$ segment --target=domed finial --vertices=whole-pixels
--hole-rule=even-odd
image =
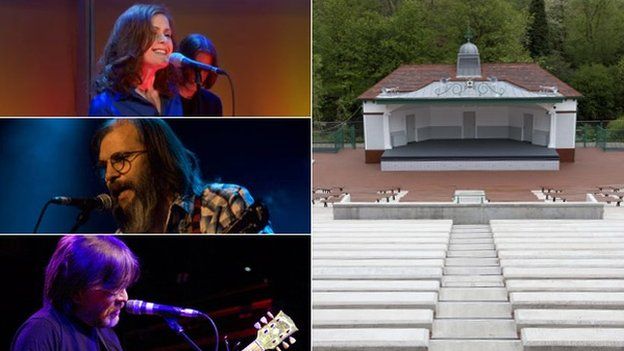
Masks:
[[[471,40],[472,40],[474,36],[472,31],[471,28],[468,28],[466,31],[465,38],[467,42],[471,42]]]

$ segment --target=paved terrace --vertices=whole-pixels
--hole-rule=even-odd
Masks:
[[[540,201],[531,192],[545,185],[562,189],[577,195],[573,200],[583,201],[585,193],[590,192],[598,186],[624,183],[624,152],[607,152],[594,148],[576,148],[576,163],[561,163],[560,171],[486,171],[408,172],[382,172],[379,164],[364,164],[364,149],[344,149],[336,154],[314,153],[313,178],[315,187],[344,187],[352,193],[352,201],[368,201],[377,190],[398,187],[409,191],[401,202],[412,201],[416,202],[429,201],[450,201],[456,189],[484,189],[490,201]]]

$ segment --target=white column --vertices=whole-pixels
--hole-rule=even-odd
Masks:
[[[384,149],[388,150],[392,149],[390,133],[390,125],[389,121],[390,117],[390,112],[386,111],[385,111],[382,118],[383,118],[383,127],[384,145]]]
[[[557,132],[556,120],[555,115],[556,117],[556,112],[553,107],[549,107],[548,113],[550,120],[550,127],[548,148],[556,148],[556,130]]]

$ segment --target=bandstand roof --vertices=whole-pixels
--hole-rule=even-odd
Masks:
[[[439,64],[411,65],[402,65],[358,97],[362,100],[374,100],[378,102],[393,103],[425,101],[460,101],[464,100],[503,101],[513,100],[518,101],[553,101],[581,97],[580,93],[535,63],[490,63],[481,65],[482,76],[469,78],[456,77],[456,66]]]

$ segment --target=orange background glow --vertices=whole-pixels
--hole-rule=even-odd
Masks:
[[[220,66],[229,72],[234,82],[237,116],[310,116],[310,0],[164,0],[156,2],[166,5],[173,15],[178,43],[187,34],[200,33],[209,37],[217,48]],[[136,0],[93,0],[92,20],[93,40],[89,42],[88,23],[84,2],[72,0],[27,0],[16,2],[0,1],[0,30],[7,44],[0,60],[0,114],[7,116],[40,115],[85,115],[89,98],[88,85],[90,69],[96,72],[96,65],[116,18]],[[230,87],[226,77],[220,77],[212,90],[221,97],[225,116],[232,113]],[[92,47],[93,57],[88,56],[89,43]]]

